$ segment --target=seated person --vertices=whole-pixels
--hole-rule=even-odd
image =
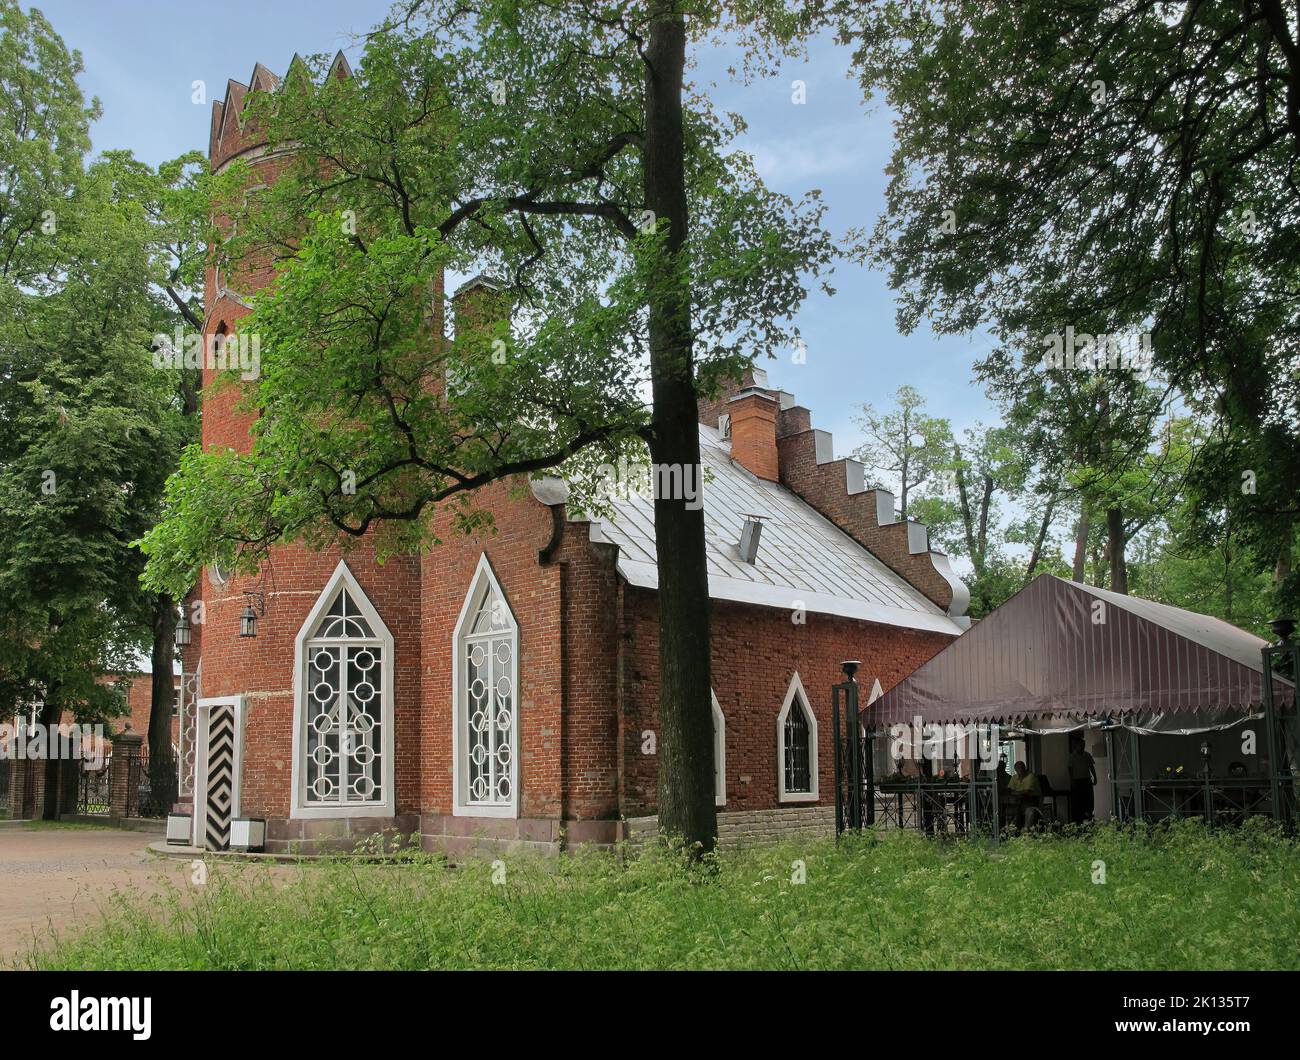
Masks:
[[[1009,781],[1008,789],[1016,815],[1017,823],[1024,828],[1032,827],[1037,821],[1041,812],[1040,804],[1042,795],[1038,777],[1029,771],[1024,761],[1017,761],[1014,768],[1016,773]]]

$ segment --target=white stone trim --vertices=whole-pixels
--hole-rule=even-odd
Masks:
[[[291,819],[330,819],[354,817],[389,817],[395,814],[395,718],[393,684],[396,661],[392,634],[344,561],[340,560],[324,589],[318,595],[316,601],[296,636],[294,652],[293,693],[294,706],[291,767]],[[303,676],[307,665],[305,644],[340,588],[346,589],[368,622],[384,652],[381,694],[381,756],[383,760],[383,799],[371,802],[333,805],[307,805],[304,787],[306,776],[301,761],[305,748],[304,740],[306,683]]]
[[[777,783],[778,803],[816,802],[819,798],[818,761],[818,739],[817,720],[801,681],[799,674],[795,670],[776,721],[777,737]],[[809,726],[809,758],[810,792],[786,792],[785,787],[784,759],[785,755],[784,724],[797,696]]]
[[[726,804],[726,721],[715,692],[711,688],[711,703],[713,722],[713,749],[715,765],[715,780],[714,789],[716,806],[723,808]]]
[[[519,629],[517,621],[486,554],[482,553],[453,630],[451,650],[452,658],[452,712],[453,816],[503,818],[518,819],[519,811],[521,745],[519,733],[520,694],[519,683]],[[508,628],[514,639],[511,678],[514,696],[511,741],[511,800],[509,804],[487,805],[468,802],[467,772],[462,765],[461,731],[467,708],[468,687],[463,687],[464,668],[461,660],[464,631],[475,615],[483,596],[489,591],[495,591],[503,604]]]

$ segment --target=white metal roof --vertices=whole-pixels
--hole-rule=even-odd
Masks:
[[[710,594],[712,598],[842,617],[958,635],[965,629],[894,571],[787,488],[756,476],[731,460],[730,443],[708,426],[700,425],[702,461],[706,470],[702,487]],[[591,540],[618,545],[618,571],[632,585],[655,589],[658,583],[654,538],[653,498],[636,494],[611,498],[612,518],[592,519]],[[741,560],[738,546],[745,513],[765,516],[755,563]]]

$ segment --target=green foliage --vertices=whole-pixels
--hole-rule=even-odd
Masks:
[[[58,266],[57,241],[51,239],[51,220],[56,230],[65,201],[80,177],[83,157],[90,147],[89,123],[101,115],[97,99],[87,104],[76,81],[83,69],[80,52],[70,51],[37,9],[25,13],[17,0],[0,0],[0,249],[0,276],[15,287],[40,284],[48,270]],[[7,285],[0,284],[0,299],[5,297]],[[0,301],[0,311],[7,309],[7,302]]]
[[[170,328],[171,308],[157,293],[158,265],[175,233],[160,234],[147,188],[167,181],[123,153],[109,153],[86,168],[87,126],[98,105],[85,106],[75,80],[82,64],[36,11],[25,17],[14,3],[0,3],[0,357],[0,587],[0,694],[6,709],[37,699],[93,719],[114,713],[124,705],[120,691],[99,680],[107,672],[122,668],[148,637],[149,600],[138,583],[144,561],[133,545],[157,516],[164,483],[190,430],[181,421],[176,378],[152,367],[150,350],[154,333]]]
[[[1296,77],[1294,25],[1249,5],[1190,5],[1171,18],[1165,5],[1143,2],[1120,5],[1035,0],[1010,6],[995,0],[900,0],[879,5],[837,4],[843,38],[857,46],[856,63],[866,92],[881,91],[898,117],[887,209],[863,253],[889,270],[905,331],[926,317],[940,333],[989,328],[999,345],[981,371],[1027,428],[1038,452],[1052,458],[1097,511],[1115,510],[1132,491],[1125,474],[1150,449],[1167,390],[1204,405],[1216,422],[1191,482],[1203,505],[1218,510],[1231,502],[1246,469],[1257,472],[1259,489],[1233,522],[1262,573],[1279,564],[1278,603],[1300,602],[1300,576],[1293,561],[1300,519],[1300,366],[1296,361],[1297,297],[1300,125],[1293,120]],[[1069,329],[1093,335],[1149,335],[1158,389],[1137,372],[1043,369],[1044,341]]]
[[[896,490],[900,501],[900,513],[904,519],[909,515],[909,496],[933,479],[949,459],[952,442],[950,425],[947,420],[927,415],[923,396],[913,386],[905,385],[898,389],[893,410],[878,412],[869,404],[864,404],[856,422],[866,435],[866,440],[854,453],[874,476],[875,484]]]
[[[429,0],[370,36],[354,78],[327,78],[325,56],[295,64],[279,93],[259,97],[249,120],[260,122],[273,146],[294,146],[276,182],[251,194],[237,166],[212,191],[220,214],[238,221],[221,251],[231,276],[252,260],[274,266],[275,284],[257,295],[239,330],[261,340],[261,376],[247,387],[247,407],[260,410],[251,454],[189,453],[168,490],[168,517],[144,539],[150,584],[181,594],[214,557],[247,571],[278,541],[347,542],[373,530],[380,556],[435,544],[434,513],[450,510],[455,526],[481,525],[472,493],[491,481],[556,469],[570,478],[575,506],[594,503],[582,493],[593,464],[638,450],[649,438],[650,408],[649,308],[668,286],[689,292],[693,341],[686,364],[701,387],[795,341],[790,317],[806,294],[805,278],[825,270],[836,256],[815,191],[798,203],[764,188],[749,158],[730,144],[744,123],[714,112],[699,90],[685,95],[686,192],[691,222],[683,251],[665,268],[666,221],[646,213],[644,101],[646,66],[637,42],[650,8],[629,4],[618,14],[575,3],[460,4]],[[444,307],[431,294],[442,270],[487,273],[501,288],[484,302],[484,318],[446,338],[438,333]],[[697,40],[719,29],[716,11],[702,4],[687,21]],[[774,48],[794,26],[772,11]]]
[[[1300,966],[1300,847],[1261,826],[1211,834],[1194,821],[1135,833],[1105,827],[1067,838],[1025,835],[994,847],[966,842],[938,843],[910,833],[788,843],[774,849],[719,855],[685,872],[678,856],[653,849],[626,859],[589,851],[553,859],[508,857],[502,872],[483,860],[450,870],[428,855],[396,856],[387,865],[341,861],[279,869],[210,863],[207,885],[146,898],[114,896],[99,922],[24,957],[21,966],[46,969],[1105,969],[1294,969]],[[1092,882],[1097,861],[1105,862],[1105,883]],[[801,861],[807,882],[793,883]]]

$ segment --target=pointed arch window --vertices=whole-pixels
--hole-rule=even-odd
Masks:
[[[517,817],[519,781],[518,744],[518,625],[486,556],[482,555],[456,625],[453,647],[454,696],[453,747],[454,811],[455,815]]]
[[[381,816],[394,813],[393,770],[393,637],[345,564],[341,561],[298,634],[296,649],[294,756],[294,817]]]
[[[818,772],[817,723],[797,671],[793,676],[777,720],[777,756],[778,802],[809,802],[818,800]]]

